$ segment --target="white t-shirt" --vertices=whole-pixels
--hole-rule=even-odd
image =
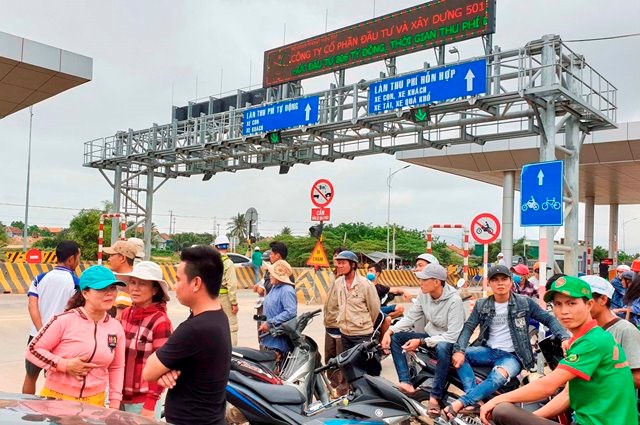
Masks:
[[[495,302],[495,315],[490,326],[490,332],[487,344],[490,348],[502,350],[508,352],[513,352],[515,351],[508,324],[508,302],[500,303]]]
[[[506,266],[506,260],[505,262],[504,258],[500,258],[499,260],[498,258],[498,262],[497,264],[499,265]]]
[[[536,290],[538,290],[539,284],[539,279],[534,276],[532,276],[527,279],[532,285],[533,285]]]
[[[74,295],[76,286],[78,285],[78,279],[74,272],[64,267],[58,266],[51,271],[38,275],[32,282],[28,292],[28,296],[33,296],[38,298],[38,306],[43,326],[55,315],[63,312],[69,299]],[[38,332],[32,323],[30,333],[31,336],[36,336]]]

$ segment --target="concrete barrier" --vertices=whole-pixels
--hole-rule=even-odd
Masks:
[[[326,269],[315,270],[310,268],[293,268],[298,299],[300,303],[323,303],[326,299],[327,292],[334,280],[333,272]],[[36,264],[0,262],[0,289],[3,293],[26,294],[33,279],[39,274],[53,269],[56,265],[50,264]],[[380,279],[381,283],[390,286],[418,286],[418,281],[412,271],[404,270],[389,271],[383,270]],[[255,278],[252,267],[236,267],[236,275],[238,279],[239,289],[248,289],[253,287]],[[173,290],[176,280],[176,266],[171,264],[161,264],[163,276]],[[448,283],[454,284],[459,279],[457,266],[448,266]],[[76,271],[79,276],[87,268],[96,263],[90,262],[82,262]],[[470,269],[470,276],[474,276],[478,273],[478,269]],[[361,275],[365,274],[365,270],[358,270]]]

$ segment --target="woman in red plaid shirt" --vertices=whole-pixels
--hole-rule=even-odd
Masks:
[[[131,273],[116,275],[126,283],[132,300],[132,306],[125,309],[122,314],[121,322],[124,329],[126,341],[125,350],[125,372],[122,404],[125,410],[148,417],[159,419],[161,410],[158,401],[164,389],[155,382],[147,382],[142,379],[142,371],[145,365],[147,358],[166,342],[173,331],[171,323],[167,315],[166,304],[169,300],[168,285],[163,278],[162,270],[158,265],[150,261],[143,261],[135,265]]]

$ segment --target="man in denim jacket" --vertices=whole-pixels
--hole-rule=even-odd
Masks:
[[[489,283],[493,292],[492,296],[478,300],[454,347],[452,361],[464,386],[465,394],[445,409],[447,416],[452,417],[464,407],[473,405],[491,395],[511,379],[518,375],[523,367],[530,369],[536,364],[530,343],[528,324],[530,319],[534,319],[548,327],[553,334],[563,339],[569,339],[570,335],[554,317],[540,307],[537,300],[511,293],[513,283],[510,271],[506,266],[498,265],[489,269],[488,274]],[[475,384],[475,377],[471,366],[489,366],[493,368],[487,379],[479,384]],[[469,339],[478,325],[480,325],[479,337],[473,346],[469,347]]]

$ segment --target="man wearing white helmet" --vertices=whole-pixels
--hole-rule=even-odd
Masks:
[[[497,256],[497,265],[499,265],[506,266],[506,262],[504,259],[504,254],[501,252],[499,252]]]
[[[623,273],[631,270],[629,266],[623,264],[616,267],[616,275],[610,282],[613,287],[615,291],[611,298],[611,308],[613,309],[625,307],[623,300],[626,290],[622,282],[622,278],[621,277]]]
[[[226,235],[219,235],[215,240],[213,244],[220,253],[222,257],[224,269],[222,283],[219,293],[219,300],[225,313],[229,320],[231,334],[232,346],[236,346],[238,341],[238,323],[237,316],[238,312],[237,289],[238,284],[236,275],[235,266],[232,260],[227,255],[230,242]]]
[[[438,264],[439,266],[439,262],[435,256],[431,254],[427,253],[424,253],[419,255],[416,259],[415,267],[415,271],[418,272],[422,271],[428,264]]]

